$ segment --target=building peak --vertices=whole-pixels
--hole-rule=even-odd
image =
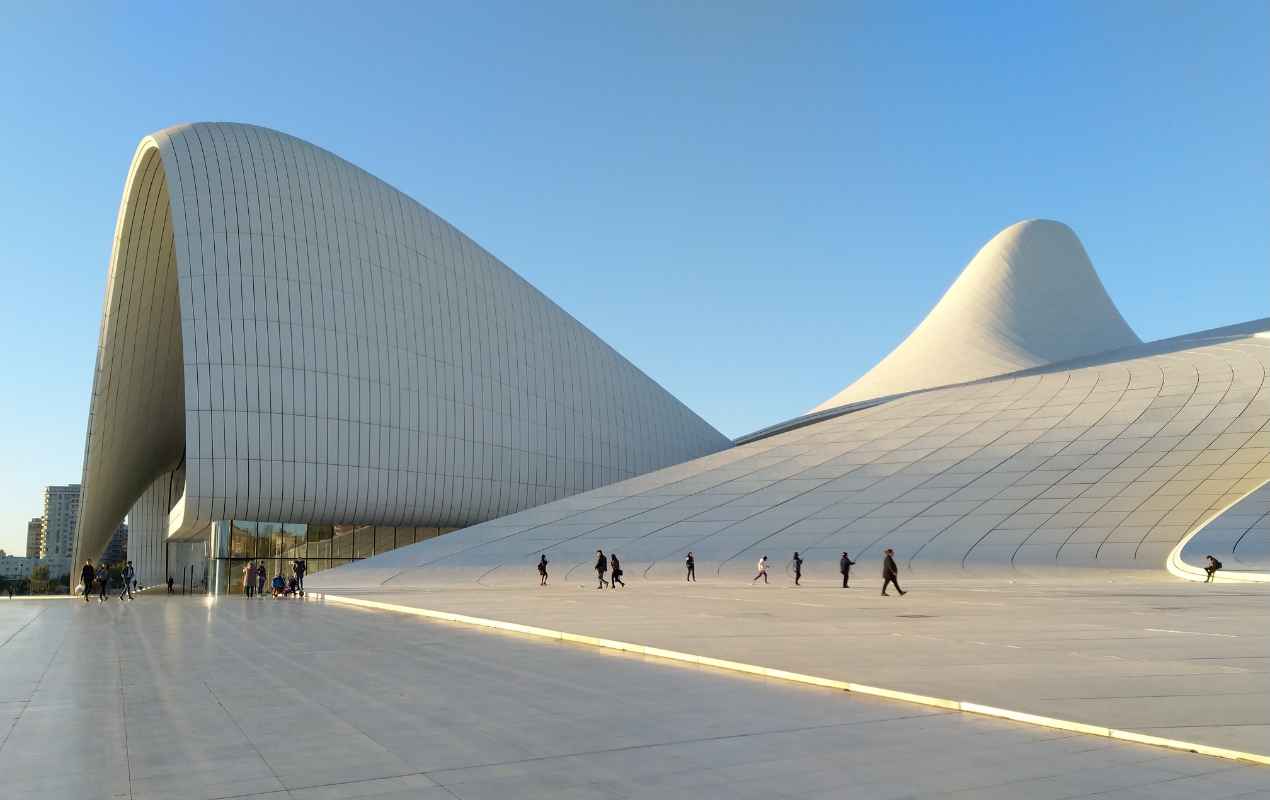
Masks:
[[[863,400],[987,378],[1142,343],[1111,300],[1077,235],[1069,226],[1051,219],[1028,219],[1003,229],[981,248],[917,328],[885,358],[855,382],[812,410],[819,411]]]

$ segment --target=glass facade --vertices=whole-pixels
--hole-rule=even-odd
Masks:
[[[268,578],[280,574],[288,578],[292,573],[292,564],[297,558],[306,560],[309,575],[353,561],[366,558],[455,530],[448,527],[400,527],[342,524],[332,525],[234,520],[213,524],[208,573],[209,591],[216,593],[243,593],[243,573],[248,563],[265,564]]]

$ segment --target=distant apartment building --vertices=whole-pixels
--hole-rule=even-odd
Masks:
[[[108,545],[103,554],[102,559],[108,564],[115,564],[126,560],[127,556],[128,534],[128,527],[126,523],[121,523],[112,537]]]
[[[41,557],[49,567],[49,574],[52,579],[70,575],[80,503],[80,484],[49,486],[44,489],[44,512],[42,520],[42,538]]]
[[[17,580],[31,577],[32,568],[39,563],[39,559],[22,556],[0,555],[0,579],[9,580]]]
[[[29,520],[27,531],[26,556],[32,559],[40,559],[43,545],[43,518],[38,517]]]

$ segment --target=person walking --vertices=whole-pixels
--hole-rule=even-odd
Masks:
[[[265,562],[261,561],[257,566],[256,571],[256,581],[257,579],[256,593],[258,598],[262,598],[265,593],[265,589],[267,581],[267,568]]]
[[[887,586],[893,584],[901,596],[907,594],[898,583],[898,568],[894,559],[894,550],[888,547],[884,552],[883,571],[883,575],[884,581],[881,593],[882,596],[889,596],[887,592]]]
[[[297,592],[299,595],[303,595],[303,584],[304,576],[307,570],[307,562],[303,559],[295,559],[293,562],[293,574],[296,580]]]
[[[768,582],[768,577],[767,573],[768,565],[768,559],[766,555],[763,555],[757,563],[757,574],[752,580],[752,584],[756,582],[761,577],[766,585]]]
[[[621,577],[623,573],[617,553],[611,553],[609,557],[611,574],[610,588],[616,589],[619,583],[624,588],[625,584]]]
[[[247,598],[251,598],[254,592],[256,575],[255,574],[255,563],[249,561],[245,566],[243,575],[242,586],[244,593]],[[169,586],[171,586],[171,579],[169,579]]]
[[[90,602],[90,597],[93,587],[95,576],[95,571],[91,561],[86,561],[81,570],[81,580],[84,602]]]
[[[597,573],[598,581],[597,589],[601,589],[608,585],[608,581],[604,577],[608,570],[608,560],[601,549],[597,549],[597,554],[594,568]]]
[[[544,586],[548,585],[548,561],[544,553],[542,554],[537,565],[537,570],[540,577],[540,586]]]
[[[1206,573],[1205,583],[1210,583],[1215,582],[1215,573],[1223,567],[1222,563],[1211,554],[1206,556],[1206,565],[1204,569]]]
[[[131,561],[127,561],[122,570],[123,588],[119,596],[121,600],[133,600],[132,589],[135,572]]]
[[[800,555],[799,552],[795,551],[793,557],[792,562],[794,573],[795,585],[799,587],[801,578],[803,560]]]
[[[173,577],[169,575],[166,582],[167,586],[167,594],[174,594],[174,581]]]
[[[849,582],[850,568],[856,563],[849,558],[848,552],[844,551],[840,559],[840,572],[842,576],[842,588],[849,588]]]
[[[99,603],[106,601],[109,582],[109,570],[103,561],[97,569],[96,575],[98,583]]]
[[[686,581],[695,582],[695,560],[694,555],[690,550],[686,556],[685,562],[686,570]]]

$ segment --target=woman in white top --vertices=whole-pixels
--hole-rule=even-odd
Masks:
[[[768,577],[767,572],[768,564],[768,560],[767,556],[762,556],[757,563],[757,569],[758,571],[755,577],[752,581],[752,584],[757,581],[761,577],[766,585],[768,582]]]

